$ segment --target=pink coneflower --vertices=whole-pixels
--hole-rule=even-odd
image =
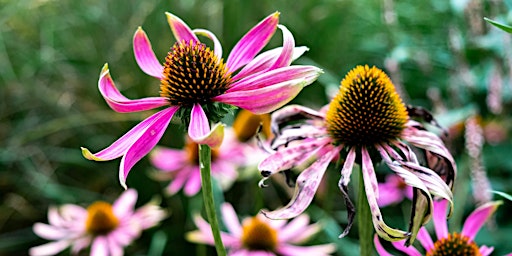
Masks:
[[[161,171],[154,176],[161,180],[172,180],[167,188],[167,192],[171,195],[183,188],[185,195],[190,196],[197,194],[201,187],[201,182],[197,143],[188,138],[184,148],[180,150],[162,147],[156,147],[150,154],[150,158],[152,165]],[[224,140],[220,147],[212,150],[212,155],[211,169],[212,175],[225,189],[238,177],[237,168],[245,164],[246,156],[246,146],[238,142],[233,131],[229,128],[226,132]]]
[[[127,189],[112,205],[106,202],[100,201],[95,202],[86,209],[80,206],[71,204],[64,205],[58,208],[50,207],[48,214],[49,225],[41,223],[36,223],[33,228],[34,232],[42,238],[55,241],[46,244],[34,247],[29,250],[29,254],[33,256],[38,255],[55,255],[71,246],[71,253],[76,254],[91,245],[90,255],[99,256],[103,255],[108,256],[123,255],[123,247],[129,245],[140,235],[143,230],[150,228],[158,224],[166,215],[165,211],[158,206],[151,202],[136,210],[134,208],[137,198],[137,190]]]
[[[234,209],[230,204],[224,203],[221,209],[223,221],[229,232],[221,232],[222,238],[230,256],[265,256],[280,255],[285,256],[308,255],[313,255],[317,256],[328,255],[335,251],[335,244],[329,244],[310,246],[303,246],[295,245],[305,242],[315,234],[322,230],[318,223],[309,225],[309,217],[304,214],[299,216],[290,222],[279,220],[270,220],[259,214],[257,216],[245,218],[241,224]],[[199,216],[195,216],[194,221],[199,230],[193,231],[187,234],[187,240],[198,243],[214,244],[213,237],[209,225],[204,219]]]
[[[306,47],[295,47],[294,37],[285,26],[278,25],[279,13],[275,12],[254,27],[236,44],[224,63],[222,56],[222,45],[212,32],[202,29],[191,30],[181,19],[170,13],[166,13],[169,24],[177,41],[166,56],[164,65],[156,58],[147,35],[140,27],[135,33],[133,43],[135,58],[142,71],[160,80],[160,96],[131,100],[122,95],[115,85],[110,75],[107,64],[102,68],[98,84],[100,92],[110,107],[117,112],[134,112],[166,107],[140,123],[111,145],[98,153],[92,154],[87,148],[82,148],[83,155],[89,160],[104,161],[122,157],[119,173],[120,182],[125,187],[126,178],[131,168],[155,146],[162,136],[172,118],[176,113],[188,127],[188,134],[192,140],[199,144],[206,144],[214,148],[221,144],[224,126],[218,123],[210,130],[210,123],[216,123],[235,106],[249,110],[257,114],[270,112],[284,105],[292,99],[307,85],[313,82],[322,71],[312,66],[289,65],[305,51]],[[257,55],[268,42],[277,28],[283,32],[283,47],[270,50]],[[196,35],[202,35],[212,40],[214,45],[213,51],[200,41]]]
[[[402,202],[404,198],[413,199],[413,191],[412,187],[408,186],[403,179],[399,175],[391,174],[386,176],[384,183],[379,183],[378,185],[379,197],[377,198],[377,202],[380,207],[384,207],[392,204],[396,204]]]
[[[298,176],[294,195],[289,204],[281,209],[263,213],[271,219],[285,219],[292,218],[302,213],[311,203],[322,178],[331,160],[340,154],[345,160],[341,172],[341,178],[338,184],[343,195],[348,209],[349,223],[342,236],[346,235],[352,224],[355,210],[348,196],[348,185],[353,167],[356,162],[361,164],[363,181],[365,192],[372,216],[373,225],[378,235],[388,240],[399,240],[407,238],[409,243],[413,241],[420,227],[430,219],[432,211],[432,196],[438,196],[452,201],[451,187],[455,178],[456,168],[453,158],[442,141],[437,135],[426,130],[422,124],[411,119],[411,116],[422,115],[427,121],[436,122],[426,111],[405,106],[388,76],[377,67],[358,66],[347,74],[341,83],[340,90],[327,108],[320,112],[300,106],[288,106],[272,113],[272,126],[276,135],[272,147],[276,151],[260,163],[259,169],[264,177],[260,184],[264,186],[264,181],[274,174],[294,167],[317,155],[317,160],[313,163]],[[383,161],[390,169],[403,178],[406,184],[413,187],[414,191],[411,224],[407,232],[389,227],[385,222],[377,203],[379,193],[374,165],[378,161]],[[421,150],[424,154],[415,154]],[[293,120],[292,124],[286,123]]]
[[[491,254],[494,248],[483,245],[479,247],[475,242],[474,239],[480,229],[484,224],[496,210],[502,201],[490,202],[480,206],[471,213],[466,220],[460,233],[455,232],[449,233],[448,230],[446,214],[448,203],[446,200],[438,202],[434,202],[434,220],[435,232],[437,237],[437,241],[433,241],[426,228],[422,227],[418,234],[418,239],[425,250],[427,256],[444,255],[479,255],[486,256]],[[411,256],[418,256],[422,255],[417,249],[411,246],[405,247],[402,241],[392,242],[395,248]],[[375,236],[374,241],[378,253],[382,256],[392,256],[382,246],[377,236]]]

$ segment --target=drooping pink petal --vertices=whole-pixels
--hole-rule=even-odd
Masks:
[[[293,66],[285,67],[266,72],[254,74],[246,77],[236,82],[235,81],[225,93],[231,92],[253,90],[270,86],[284,82],[290,80],[300,79],[304,79],[307,81],[316,79],[322,72],[319,68],[312,66],[305,66],[295,65]]]
[[[271,70],[283,67],[288,66],[290,65],[292,61],[293,51],[295,44],[294,38],[291,32],[283,25],[278,25],[277,27],[282,31],[283,35],[283,47],[282,51],[280,55],[277,59],[275,63],[271,66],[269,70]]]
[[[171,120],[178,107],[170,107],[159,112],[154,115],[158,116],[152,122],[148,124],[146,129],[143,130],[139,137],[134,139],[126,152],[122,158],[121,161],[119,173],[119,178],[122,186],[126,189],[126,179],[132,167],[154,147],[158,142],[162,136]]]
[[[183,167],[183,166],[188,160],[186,152],[180,150],[162,147],[156,146],[150,154],[150,161],[153,166],[160,170],[168,172],[177,170]]]
[[[277,25],[279,21],[279,13],[275,12],[267,17],[250,30],[247,34],[244,35],[240,40],[234,47],[230,53],[227,59],[226,65],[229,72],[233,72],[237,70],[244,65],[251,61],[256,55],[268,42],[274,33],[276,29]]]
[[[131,112],[135,112],[153,109],[164,106],[169,105],[169,103],[166,98],[162,97],[150,97],[133,100],[127,98],[119,92],[114,83],[111,77],[109,71],[108,66],[109,65],[105,64],[101,71],[100,76],[98,83],[98,87],[101,94],[107,103],[114,111],[122,113]]]
[[[351,147],[348,153],[341,171],[341,182],[344,186],[348,186],[349,182],[350,182],[350,178],[353,168],[353,166],[355,162],[356,154],[355,147]]]
[[[288,205],[280,209],[270,212],[262,210],[262,213],[267,217],[271,219],[287,219],[296,217],[304,211],[309,205],[313,199],[322,178],[330,162],[338,152],[335,150],[331,150],[322,155],[319,159],[301,173],[296,180],[296,185],[294,194]]]
[[[382,245],[377,234],[375,234],[374,237],[374,242],[375,248],[379,256],[393,256],[393,255],[387,252]]]
[[[466,219],[461,232],[462,235],[469,237],[471,242],[475,237],[478,232],[483,225],[502,203],[500,200],[495,202],[490,202],[480,206],[471,213]]]
[[[240,237],[242,233],[242,227],[239,220],[237,215],[232,205],[227,203],[223,203],[221,207],[222,219],[224,224],[230,233],[237,237]]]
[[[121,195],[113,204],[113,211],[116,216],[121,219],[127,216],[131,216],[133,213],[134,209],[137,199],[137,191],[134,189],[129,189],[125,191],[121,194]]]
[[[283,50],[283,47],[279,47],[266,51],[258,55],[238,72],[233,76],[232,80],[236,81],[242,78],[256,73],[263,72],[269,69],[280,55]],[[300,46],[293,49],[292,61],[296,60],[306,52],[310,49],[304,46]]]
[[[87,247],[91,244],[92,237],[90,236],[86,236],[84,237],[79,238],[75,240],[74,240],[72,245],[71,252],[74,255],[78,255],[79,252]]]
[[[316,224],[308,225],[310,220],[308,215],[303,214],[293,219],[285,226],[279,231],[278,235],[278,239],[283,242],[298,244],[305,242],[321,230],[320,224]]]
[[[201,179],[199,167],[195,167],[191,173],[190,174],[185,184],[183,190],[185,194],[186,195],[190,197],[196,194],[200,191],[201,187]]]
[[[332,255],[336,250],[335,244],[327,244],[307,246],[299,246],[288,244],[280,244],[276,250],[280,255],[287,256],[308,255],[321,256],[325,256]]]
[[[120,244],[118,242],[113,236],[107,236],[106,238],[108,246],[108,255],[111,256],[123,256],[123,246]]]
[[[376,231],[379,236],[389,241],[395,241],[404,239],[408,237],[408,233],[401,230],[395,229],[388,226],[384,221],[378,205],[376,199],[379,195],[378,194],[378,189],[376,176],[372,161],[366,148],[362,147],[361,150],[362,168],[362,172],[364,184],[366,195],[372,216],[372,221]]]
[[[163,70],[164,68],[160,62],[157,58],[153,50],[150,42],[146,34],[142,28],[139,26],[133,38],[133,48],[134,54],[136,61],[143,72],[158,79],[163,79]]]
[[[91,255],[100,256],[107,256],[109,255],[108,244],[107,239],[103,236],[97,236],[93,241],[91,247]]]
[[[204,29],[195,29],[191,31],[196,35],[200,35],[205,36],[212,40],[214,44],[214,53],[217,57],[219,61],[222,57],[222,46],[220,42],[215,35],[215,34],[208,30]]]
[[[167,188],[169,195],[173,195],[180,190],[188,179],[188,178],[192,172],[194,167],[190,167],[188,166],[183,168],[183,169],[179,171],[178,170],[176,175],[175,175],[170,183]]]
[[[138,124],[120,138],[113,143],[108,147],[97,153],[93,154],[87,149],[83,147],[81,148],[83,156],[89,160],[100,161],[106,161],[114,159],[120,157],[125,154],[128,149],[132,146],[135,140],[143,135],[154,122],[161,117],[163,113],[173,112],[177,111],[178,107],[171,107],[169,108],[158,112],[147,118]]]
[[[188,129],[188,134],[191,139],[198,144],[204,145],[208,145],[213,148],[219,147],[221,145],[224,135],[224,125],[219,123],[214,126],[212,130],[210,130],[210,125],[207,117],[205,113],[200,104],[195,103],[192,108],[190,122]]]
[[[427,251],[429,251],[434,248],[434,244],[433,241],[426,228],[422,227],[419,231],[417,237],[417,238],[425,249]]]
[[[492,255],[490,254],[494,251],[494,247],[488,247],[484,245],[482,246],[481,246],[479,250],[482,255],[483,256],[487,256]],[[509,253],[504,256],[512,256],[512,253]]]
[[[438,201],[434,201],[434,210],[433,219],[435,228],[435,232],[438,240],[448,237],[449,231],[448,233],[447,221],[446,212],[448,204],[448,200],[442,200]]]
[[[256,114],[261,114],[268,113],[281,107],[293,99],[302,89],[304,87],[308,85],[316,79],[307,80],[305,79],[294,79],[296,80],[291,80],[263,88],[253,90],[230,92],[225,93],[215,97],[212,100],[240,107],[248,110]]]
[[[196,36],[190,28],[183,20],[176,16],[168,12],[166,12],[167,20],[177,42],[181,43],[183,42],[188,43],[191,41],[195,42],[199,42],[198,38]]]
[[[69,240],[59,240],[59,241],[47,243],[42,245],[33,247],[29,249],[29,255],[34,256],[39,256],[56,255],[64,250],[71,245],[71,241]]]
[[[422,256],[422,255],[417,249],[412,246],[405,246],[404,243],[405,242],[403,239],[402,241],[398,241],[392,242],[392,245],[397,249],[403,252],[407,255],[412,256]]]
[[[33,232],[39,236],[45,239],[50,240],[58,240],[64,238],[65,238],[69,235],[67,231],[68,230],[58,228],[54,226],[45,224],[43,223],[35,223],[33,227]]]

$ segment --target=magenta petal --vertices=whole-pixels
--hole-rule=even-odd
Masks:
[[[168,111],[168,109],[156,113],[142,121],[129,131],[120,138],[113,143],[108,147],[97,153],[93,154],[87,149],[82,147],[82,153],[84,157],[90,160],[99,161],[106,161],[114,159],[120,157],[126,153],[126,152],[132,145],[135,140],[142,136],[153,122],[161,116],[163,111]],[[179,107],[171,107],[172,111],[176,111]]]
[[[143,29],[139,27],[134,35],[133,40],[133,49],[136,61],[143,72],[158,79],[162,79],[163,75],[163,67],[156,57],[149,40],[146,34]]]
[[[196,36],[187,24],[182,20],[178,17],[168,12],[166,12],[167,20],[172,31],[176,39],[179,43],[185,42],[188,43],[191,41],[195,42],[199,42],[198,38]]]
[[[133,166],[152,149],[158,142],[162,136],[171,120],[173,115],[177,111],[178,107],[172,107],[163,110],[157,113],[155,118],[140,135],[139,137],[134,140],[121,160],[120,168],[119,173],[119,178],[122,186],[126,189],[126,185],[125,182],[128,174]]]
[[[280,55],[270,69],[271,70],[282,67],[288,66],[291,64],[292,60],[293,50],[295,46],[295,42],[293,36],[289,30],[284,26],[282,25],[278,25],[278,29],[279,28],[282,30],[283,34],[283,47],[282,51]]]
[[[392,245],[397,249],[405,253],[406,255],[411,256],[420,256],[422,255],[417,249],[412,246],[405,246],[404,244],[405,240],[400,241],[392,242]]]
[[[320,184],[320,182],[330,162],[338,152],[337,150],[332,150],[321,156],[316,162],[315,162],[301,173],[297,178],[295,192],[289,204],[282,208],[271,212],[265,211],[261,211],[265,216],[271,219],[287,219],[296,217],[304,211],[310,204]]]
[[[220,42],[215,35],[215,34],[208,30],[202,29],[196,29],[192,30],[192,32],[198,35],[206,36],[207,37],[213,41],[214,45],[214,54],[218,57],[219,61],[222,57],[222,46]]]
[[[498,206],[502,204],[501,200],[496,202],[490,202],[483,205],[474,210],[466,219],[461,234],[470,238],[470,241],[472,241],[482,226],[488,219],[496,210]]]
[[[275,12],[267,17],[250,30],[250,31],[241,38],[239,42],[235,45],[227,59],[226,65],[229,72],[233,72],[237,70],[244,65],[250,62],[256,55],[268,42],[274,33],[276,29],[277,25],[279,21],[279,13]]]
[[[433,218],[437,240],[440,240],[444,238],[448,237],[449,231],[448,233],[447,221],[446,212],[448,204],[448,200],[442,200],[438,201],[434,201],[434,214]]]
[[[429,251],[434,248],[434,244],[432,239],[429,234],[426,228],[425,227],[421,227],[419,230],[417,237],[417,238],[425,249],[427,251]]]
[[[293,99],[309,82],[304,79],[295,79],[263,88],[245,91],[227,92],[212,99],[216,101],[232,105],[249,110],[255,114],[261,114],[268,113],[281,107]]]
[[[195,103],[192,108],[190,122],[188,129],[188,134],[191,139],[195,142],[202,145],[208,145],[211,147],[215,148],[221,145],[223,139],[224,133],[224,125],[220,124],[215,125],[211,131],[210,129],[209,122],[207,117],[205,113],[200,104]]]
[[[374,243],[376,251],[377,251],[378,255],[383,256],[393,256],[393,255],[387,252],[384,248],[380,242],[379,237],[377,234],[374,234]]]
[[[122,95],[116,87],[111,77],[109,71],[108,66],[106,63],[102,69],[98,83],[98,87],[101,94],[111,108],[117,112],[123,113],[128,112],[135,112],[153,109],[156,108],[167,105],[169,104],[165,97],[151,97],[134,100],[131,100]]]

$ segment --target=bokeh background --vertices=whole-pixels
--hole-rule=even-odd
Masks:
[[[496,247],[493,256],[512,252],[512,221],[508,215],[512,210],[512,202],[487,192],[487,188],[512,194],[512,116],[512,43],[510,35],[486,23],[484,16],[511,24],[512,0],[431,0],[427,1],[363,0],[226,1],[214,0],[199,1],[193,0],[172,1],[104,0],[64,1],[60,0],[0,0],[0,255],[25,255],[30,247],[44,243],[31,229],[34,222],[47,222],[47,206],[68,203],[86,205],[96,200],[113,201],[122,191],[117,176],[119,161],[93,162],[84,159],[80,152],[80,145],[96,151],[108,145],[151,113],[118,114],[108,107],[97,90],[97,81],[101,67],[108,61],[112,76],[125,95],[131,98],[158,95],[159,82],[144,74],[137,66],[132,53],[132,35],[142,25],[152,42],[156,55],[163,59],[174,40],[165,18],[164,11],[175,13],[193,28],[208,28],[217,35],[227,53],[243,34],[264,17],[275,11],[281,11],[280,22],[293,32],[297,45],[306,45],[311,49],[295,63],[318,65],[326,72],[293,101],[316,109],[326,104],[345,73],[358,64],[376,65],[388,73],[407,102],[430,109],[449,132],[446,142],[456,159],[459,171],[455,189],[455,212],[450,221],[450,229],[459,231],[463,221],[479,201],[491,198],[505,200],[496,215],[477,236],[477,243]],[[162,198],[162,206],[171,210],[171,215],[158,227],[144,232],[141,238],[126,249],[126,255],[214,255],[213,247],[188,243],[184,237],[185,232],[195,229],[190,216],[202,209],[201,194],[188,199],[181,193],[168,198],[161,191],[167,185],[149,178],[148,173],[153,169],[146,157],[134,167],[128,179],[128,186],[138,189],[140,205],[156,196]],[[338,245],[338,255],[358,255],[357,227],[345,239],[336,238],[346,224],[346,210],[336,184],[332,182],[307,210],[314,220],[323,223],[325,228],[310,244],[334,242]],[[289,189],[273,183],[269,188],[261,189],[257,186],[259,175],[248,176],[223,194],[217,193],[218,200],[231,202],[242,216],[256,214],[260,208],[275,208],[289,201]],[[405,228],[410,202],[383,209],[383,213],[391,225]],[[172,135],[183,131],[175,125],[165,134],[160,144],[179,148],[184,140]],[[278,46],[282,39],[279,32],[266,48]],[[330,181],[338,180],[339,173],[333,169],[327,172]],[[485,187],[485,175],[492,187]],[[475,123],[477,129],[465,129]]]

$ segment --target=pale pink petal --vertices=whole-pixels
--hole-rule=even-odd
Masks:
[[[220,42],[215,35],[215,34],[208,30],[202,29],[196,29],[192,30],[193,34],[205,36],[212,40],[214,44],[214,53],[217,57],[220,60],[222,57],[222,46]]]
[[[116,241],[115,237],[111,236],[106,236],[108,247],[109,252],[108,256],[122,256],[123,254],[123,246]]]
[[[433,218],[437,240],[448,237],[448,232],[447,221],[446,212],[448,204],[448,200],[441,200],[439,201],[434,201],[434,211]]]
[[[374,242],[375,248],[379,256],[393,256],[392,254],[388,253],[382,245],[377,234],[374,234]]]
[[[246,77],[236,82],[235,81],[225,93],[240,91],[253,90],[263,88],[291,80],[299,79],[303,79],[307,80],[316,79],[317,76],[322,73],[321,69],[313,66],[307,66],[295,65],[293,66],[285,67],[266,72],[254,74]]]
[[[201,179],[199,167],[198,166],[193,168],[193,170],[190,174],[184,186],[183,190],[185,194],[185,195],[190,196],[197,194],[201,188]]]
[[[98,87],[101,94],[107,103],[111,108],[117,112],[123,113],[130,112],[135,112],[153,109],[164,106],[169,105],[169,103],[166,98],[162,97],[150,97],[134,100],[129,99],[122,95],[116,87],[111,77],[109,71],[108,66],[109,65],[105,64],[102,69],[98,83]]]
[[[315,162],[301,173],[296,180],[296,185],[294,194],[289,204],[282,208],[271,212],[265,211],[261,211],[265,216],[271,219],[287,219],[296,217],[304,211],[309,205],[313,199],[322,178],[330,162],[338,152],[334,150],[332,150],[323,155]]]
[[[38,246],[33,247],[29,249],[29,255],[34,256],[39,256],[56,255],[60,252],[64,250],[71,245],[71,241],[69,240],[59,240],[61,241],[52,242],[48,243]]]
[[[223,203],[221,207],[222,219],[224,224],[228,230],[229,232],[235,236],[240,237],[242,233],[242,227],[235,211],[231,204],[227,203]]]
[[[351,147],[349,151],[345,160],[345,162],[341,171],[341,182],[344,186],[348,185],[350,181],[350,177],[352,172],[354,163],[355,163],[356,153],[355,147]]]
[[[168,12],[166,12],[167,20],[177,42],[181,43],[183,42],[188,43],[191,41],[195,42],[199,42],[199,40],[198,39],[190,28],[183,20],[176,16]]]
[[[66,238],[70,238],[69,230],[58,228],[47,224],[41,223],[35,223],[33,227],[33,232],[39,236],[45,239],[50,240],[57,240]]]
[[[142,229],[147,229],[155,226],[159,224],[159,222],[166,218],[168,216],[167,211],[163,209],[159,206],[153,201],[151,201],[139,208],[138,208],[134,214],[134,219],[135,217],[138,221]]]
[[[103,236],[97,236],[93,241],[91,247],[91,255],[98,256],[108,256],[109,252],[108,248],[108,244],[107,239]]]
[[[172,195],[179,191],[183,186],[188,179],[188,178],[193,171],[195,167],[186,166],[182,170],[178,171],[177,172],[173,179],[170,183],[167,188],[169,195]]]
[[[299,246],[288,244],[280,244],[276,250],[280,255],[287,256],[308,255],[321,256],[325,256],[330,255],[336,251],[336,248],[335,244],[328,244],[308,246]]]
[[[187,154],[183,150],[179,150],[167,148],[156,146],[150,154],[150,161],[152,165],[158,169],[165,171],[175,171],[181,169],[188,161]]]
[[[292,220],[290,223],[282,228],[278,235],[280,241],[285,241],[289,243],[298,244],[304,243],[311,238],[314,234],[318,233],[321,229],[320,224],[315,224],[309,225],[309,217],[306,215],[300,215]]]
[[[72,254],[76,254],[90,245],[92,237],[90,236],[84,236],[86,237],[82,237],[75,240],[73,242],[71,250]]]
[[[266,51],[258,55],[250,62],[245,66],[233,77],[233,81],[237,81],[237,80],[250,75],[268,70],[273,64],[280,55],[283,50],[282,46]],[[300,46],[293,49],[292,61],[298,58],[304,54],[304,53],[310,49],[304,46]]]
[[[405,246],[404,244],[405,240],[400,241],[392,242],[392,245],[397,249],[405,253],[410,256],[420,256],[422,255],[417,249],[412,246]]]
[[[292,63],[293,50],[295,46],[295,42],[292,34],[286,27],[282,25],[278,25],[277,27],[282,31],[283,35],[283,49],[280,55],[277,59],[275,63],[271,66],[270,70],[288,66]]]
[[[129,189],[125,191],[121,194],[121,195],[113,204],[113,209],[114,213],[118,218],[122,219],[125,217],[131,216],[133,213],[137,199],[137,191],[134,189]]]
[[[157,117],[147,127],[140,136],[133,141],[124,155],[121,160],[119,174],[119,178],[122,186],[126,189],[126,179],[132,167],[154,147],[158,142],[162,136],[171,120],[174,114],[178,108],[176,107],[172,108],[172,107],[163,110],[157,113]]]
[[[462,235],[469,237],[471,242],[475,237],[478,232],[483,225],[502,203],[500,200],[495,202],[490,202],[480,206],[471,213],[466,219],[461,232]]]
[[[158,79],[163,79],[163,70],[164,68],[155,55],[150,42],[146,34],[140,26],[134,35],[133,42],[133,48],[134,54],[136,61],[143,72]]]
[[[214,241],[210,225],[203,218],[198,215],[194,215],[194,222],[199,230],[190,232],[186,234],[186,239],[192,242],[199,243],[204,243],[214,245]],[[229,248],[240,244],[239,238],[230,235],[223,232],[221,232],[221,238],[225,246]]]
[[[207,117],[201,105],[196,103],[192,108],[190,122],[188,129],[188,134],[191,139],[198,144],[207,145],[213,148],[219,147],[222,142],[224,134],[224,125],[219,123],[214,126],[212,130],[210,130],[210,125]]]
[[[417,238],[425,249],[427,251],[429,251],[434,248],[434,244],[432,239],[429,234],[426,228],[422,227],[419,230],[417,237]]]
[[[482,255],[483,256],[487,256],[492,255],[490,254],[494,251],[494,247],[488,247],[484,245],[482,246],[481,246],[479,250]],[[509,253],[504,256],[512,256],[512,253]]]
[[[244,65],[250,62],[256,55],[268,42],[274,33],[278,24],[279,20],[279,13],[275,12],[263,20],[254,27],[246,34],[241,38],[239,42],[235,45],[227,59],[226,65],[228,69],[228,72],[233,72],[237,70]]]
[[[300,79],[290,80],[262,88],[253,90],[229,92],[220,95],[211,99],[214,101],[220,102],[246,109],[256,114],[262,114],[271,112],[281,107],[290,101],[306,86],[313,82],[316,78],[312,79]]]

